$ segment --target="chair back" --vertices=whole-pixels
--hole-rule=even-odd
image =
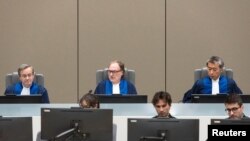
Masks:
[[[96,71],[96,84],[97,84],[102,81],[108,79],[108,68],[104,68],[106,69],[100,69]],[[125,68],[124,79],[130,82],[135,85],[135,70],[133,70]]]
[[[208,76],[208,71],[206,67],[205,68],[199,69],[195,69],[194,74],[194,80],[195,82],[200,79],[206,76]],[[230,78],[233,78],[233,70],[229,68],[225,68],[223,72],[222,71],[222,75],[226,76]]]
[[[16,83],[20,81],[19,78],[18,73],[16,72],[11,73],[7,74],[5,78],[5,82],[6,88],[11,85]],[[42,74],[36,74],[35,72],[34,81],[34,82],[42,86],[44,86],[44,75]]]

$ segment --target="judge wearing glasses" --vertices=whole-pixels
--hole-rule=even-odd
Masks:
[[[225,105],[226,110],[225,108],[225,110],[227,113],[229,117],[227,118],[230,119],[249,119],[249,117],[247,117],[244,113],[244,107],[243,102],[241,96],[242,95],[236,94],[229,94],[226,99],[224,103]]]
[[[101,81],[97,86],[94,93],[97,94],[107,94],[105,95],[118,94],[125,95],[129,94],[136,95],[137,93],[135,86],[130,82],[124,79],[125,67],[124,63],[123,63],[120,61],[116,60],[111,62],[108,68],[108,79],[106,80]]]

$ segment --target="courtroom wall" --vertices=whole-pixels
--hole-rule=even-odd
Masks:
[[[250,46],[250,29],[249,25],[250,21],[249,12],[250,1],[244,0],[198,0],[167,0],[167,52],[166,58],[167,64],[167,89],[176,95],[175,99],[182,98],[182,92],[189,88],[191,88],[194,82],[194,69],[200,68],[204,67],[207,59],[212,55],[216,55],[220,56],[224,59],[225,67],[233,68],[234,78],[244,93],[250,94],[249,84],[250,86],[250,78],[247,73],[250,72],[250,64],[248,63]]]
[[[16,0],[0,0],[0,68],[0,92],[3,93],[5,88],[5,74],[16,70],[20,63],[25,63],[32,64],[37,72],[45,74],[45,85],[48,90],[50,97],[52,103],[69,103],[76,102],[78,98],[89,90],[95,88],[95,70],[107,67],[111,60],[118,59],[125,62],[126,67],[136,70],[136,84],[138,93],[149,95],[149,102],[156,90],[168,90],[173,96],[174,102],[178,102],[182,97],[184,92],[192,86],[194,78],[193,70],[204,66],[206,59],[212,55],[218,55],[224,58],[226,65],[234,70],[234,78],[245,93],[250,93],[248,73],[250,70],[250,65],[248,61],[250,27],[248,26],[250,22],[249,13],[250,2],[246,0],[202,0],[108,0],[24,0],[20,1]]]

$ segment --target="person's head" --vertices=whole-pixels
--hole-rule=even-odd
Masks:
[[[21,64],[17,71],[18,71],[19,78],[22,83],[23,86],[29,88],[31,86],[34,79],[34,69],[31,65],[25,64]]]
[[[89,93],[86,94],[82,96],[82,97],[79,102],[79,106],[83,108],[100,108],[99,100],[97,96],[93,94],[92,95],[90,91]]]
[[[217,56],[213,56],[211,57],[207,60],[206,64],[208,71],[208,75],[209,75],[211,79],[216,80],[217,80],[223,71],[224,67],[224,61],[222,60],[223,59]]]
[[[229,94],[226,99],[224,103],[225,105],[225,109],[226,107],[225,111],[227,112],[230,119],[241,119],[243,116],[244,115],[243,110],[244,108],[242,99],[240,95],[241,94]]]
[[[158,91],[160,92],[156,92],[152,100],[152,104],[153,104],[157,112],[159,117],[165,117],[169,116],[169,112],[171,107],[172,101],[171,96],[168,92],[162,91]]]
[[[122,61],[114,60],[116,61],[112,61],[109,65],[108,70],[108,76],[110,81],[114,84],[115,84],[119,83],[123,76],[125,71],[125,67],[124,63],[120,62]]]

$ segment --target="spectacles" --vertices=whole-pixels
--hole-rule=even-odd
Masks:
[[[228,108],[224,110],[229,113],[232,111],[232,112],[236,112],[240,107],[234,107],[232,108]]]
[[[108,73],[113,73],[114,74],[120,72],[122,70],[108,70]]]

